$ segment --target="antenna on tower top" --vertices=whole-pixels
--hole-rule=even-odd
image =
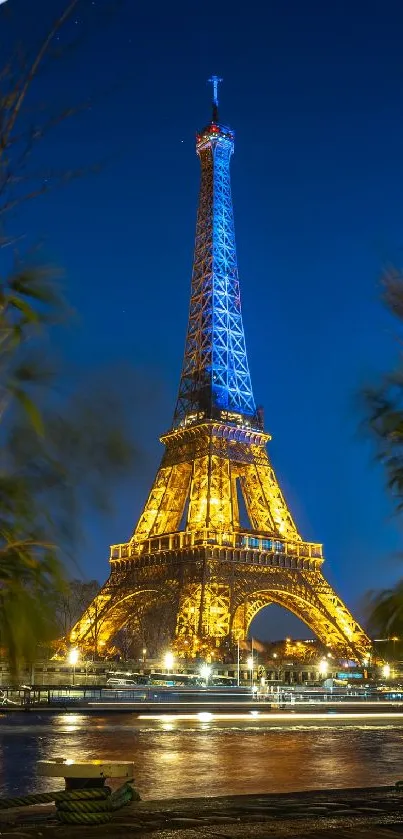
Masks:
[[[216,75],[212,75],[208,81],[210,83],[213,85],[213,99],[212,106],[213,110],[212,117],[214,122],[218,121],[218,85],[224,80]]]

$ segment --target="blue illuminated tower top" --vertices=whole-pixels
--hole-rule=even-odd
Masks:
[[[221,80],[215,75],[209,80],[213,86],[212,121],[196,136],[196,148],[201,164],[201,179],[197,219],[189,318],[183,366],[177,403],[174,416],[173,427],[183,426],[206,419],[222,420],[260,427],[253,395],[247,357],[241,307],[230,178],[230,159],[234,149],[234,132],[218,120],[218,85]]]

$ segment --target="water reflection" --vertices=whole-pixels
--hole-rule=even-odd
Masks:
[[[217,718],[186,721],[165,716],[157,720],[139,720],[132,714],[113,716],[90,716],[63,713],[52,716],[38,715],[4,717],[0,719],[0,794],[7,795],[57,788],[53,779],[36,778],[35,765],[38,760],[60,757],[80,759],[130,759],[137,765],[136,782],[143,798],[157,798],[273,792],[341,786],[373,785],[394,782],[399,775],[402,729],[394,726],[345,725],[341,728],[301,725],[270,727],[259,717],[251,717],[248,722],[221,721]]]

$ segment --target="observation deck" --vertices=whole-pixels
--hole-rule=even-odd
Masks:
[[[236,561],[245,561],[251,564],[263,566],[298,568],[309,570],[317,570],[323,563],[322,544],[299,541],[292,542],[257,534],[253,534],[247,531],[227,532],[208,529],[202,529],[198,531],[183,531],[155,536],[138,543],[130,542],[111,546],[110,561],[112,569],[122,561],[136,561],[145,556],[150,557],[165,554],[190,554],[201,549],[208,549],[213,558]]]

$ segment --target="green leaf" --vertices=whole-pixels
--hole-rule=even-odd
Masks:
[[[42,415],[38,407],[35,403],[23,389],[13,386],[11,390],[14,396],[24,410],[32,425],[35,431],[39,436],[43,436],[45,430]]]

